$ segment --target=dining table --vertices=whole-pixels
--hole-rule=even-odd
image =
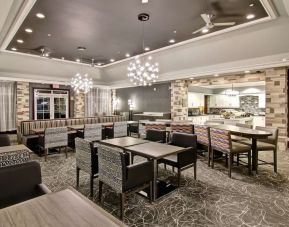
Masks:
[[[51,193],[29,200],[23,202],[0,210],[0,227],[20,227],[24,226],[31,227],[49,226],[58,227],[99,227],[113,227],[126,226],[125,224],[110,214],[102,208],[88,199],[77,191],[70,187],[70,188],[57,192]]]
[[[172,145],[155,142],[146,142],[148,143],[137,144],[139,145],[129,146],[124,149],[126,150],[132,153],[132,154],[141,156],[153,161],[153,167],[154,165],[153,172],[153,201],[155,201],[159,198],[167,194],[176,189],[176,186],[173,185],[167,182],[161,181],[157,179],[158,167],[158,160],[167,156],[174,155],[172,154],[177,154],[187,149],[187,148]]]
[[[252,143],[251,142],[252,158],[252,173],[255,174],[257,173],[258,162],[257,155],[257,140],[260,139],[267,139],[269,135],[270,137],[272,134],[271,132],[253,129],[242,127],[230,125],[226,125],[222,124],[223,125],[208,125],[208,127],[224,130],[230,131],[231,134],[234,135],[243,137],[251,139]]]
[[[131,146],[146,143],[150,142],[147,140],[137,138],[126,136],[127,137],[122,137],[110,139],[102,140],[98,142],[105,145],[109,145],[121,148],[125,148]]]

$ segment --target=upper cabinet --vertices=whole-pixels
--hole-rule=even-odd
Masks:
[[[221,95],[211,95],[210,98],[210,107],[213,108],[220,108],[218,107],[225,108],[238,108],[240,107],[239,96],[235,96]]]
[[[191,108],[199,108],[200,106],[204,106],[204,96],[206,95],[199,93],[189,92],[188,95],[188,107]]]

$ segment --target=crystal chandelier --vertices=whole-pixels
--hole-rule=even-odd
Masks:
[[[158,77],[159,69],[159,64],[157,63],[153,63],[152,60],[152,56],[147,56],[139,55],[135,57],[133,61],[129,63],[129,65],[127,69],[128,71],[127,75],[130,80],[134,85],[143,86],[150,86],[157,81]],[[142,13],[138,15],[138,20],[142,22],[148,21],[149,19],[149,14],[143,13]],[[143,26],[142,29],[142,47],[143,51],[145,49],[144,45],[144,41]]]
[[[83,72],[82,65],[81,66],[80,73],[78,73],[72,78],[71,82],[71,86],[77,94],[78,93],[82,92],[84,93],[88,93],[93,86],[92,78],[89,78],[87,73],[83,74]],[[79,52],[80,51],[83,51],[87,48],[83,47],[78,47]],[[82,64],[82,56],[81,54],[80,63]]]
[[[234,87],[232,83],[232,88],[230,89],[225,91],[225,94],[229,96],[236,96],[240,94],[240,92],[236,90],[234,90]]]

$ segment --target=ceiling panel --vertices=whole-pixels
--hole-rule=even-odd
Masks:
[[[82,54],[83,61],[89,63],[93,58],[98,63],[106,64],[110,63],[110,59],[114,59],[117,61],[125,59],[128,52],[131,56],[143,53],[142,42],[142,24],[137,19],[138,14],[144,12],[150,14],[150,20],[144,23],[144,46],[148,46],[151,50],[155,50],[170,45],[169,40],[174,38],[177,43],[203,35],[202,33],[192,34],[192,32],[202,27],[205,23],[200,15],[204,13],[213,15],[212,22],[223,22],[234,21],[237,25],[268,16],[265,10],[259,0],[150,0],[148,4],[141,4],[141,0],[127,0],[123,1],[109,0],[38,0],[33,7],[7,48],[9,50],[14,47],[20,52],[41,55],[42,53],[47,54],[51,57],[74,61],[81,56],[76,47],[83,46],[87,48]],[[46,16],[43,20],[36,17],[36,13],[42,13]],[[211,33],[224,28],[222,27],[215,27],[209,30]],[[246,19],[247,14],[254,14],[255,18],[250,20]],[[25,32],[25,28],[30,28],[34,31],[30,33]],[[18,39],[24,40],[22,44],[17,42]]]

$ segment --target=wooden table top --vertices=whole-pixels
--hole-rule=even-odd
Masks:
[[[116,138],[104,140],[101,140],[100,143],[107,145],[111,145],[122,148],[139,144],[148,143],[149,141],[141,139],[130,137],[119,137],[121,138]]]
[[[97,205],[92,202],[75,190],[71,188],[58,192],[47,194],[0,210],[0,226],[11,227],[69,227],[100,227],[107,226],[105,227],[125,226],[121,221],[117,219]]]
[[[210,125],[211,128],[213,128],[225,130],[229,131],[233,134],[237,135],[241,135],[253,138],[267,138],[267,137],[272,135],[272,133],[267,131],[263,131],[241,127],[230,125]]]
[[[15,151],[26,150],[30,153],[32,153],[32,152],[29,148],[22,144],[21,145],[17,145],[7,146],[0,147],[0,153],[6,153]]]
[[[157,159],[159,159],[170,155],[179,153],[185,150],[186,150],[186,148],[170,145],[161,143],[153,142],[147,142],[149,143],[138,144],[140,145],[130,146],[125,149],[133,153],[137,154],[141,156]]]

